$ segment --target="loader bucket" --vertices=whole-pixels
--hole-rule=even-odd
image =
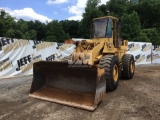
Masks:
[[[106,84],[104,78],[103,80],[104,76],[105,75],[99,76],[97,68],[97,66],[85,67],[69,67],[67,62],[39,61],[41,62],[34,63],[33,68],[33,81],[31,87],[29,96],[36,98],[45,100],[62,104],[80,108],[92,111],[96,108],[98,103],[101,101],[106,89]]]

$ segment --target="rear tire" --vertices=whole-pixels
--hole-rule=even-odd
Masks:
[[[117,57],[113,55],[106,55],[104,56],[103,56],[99,63],[99,68],[102,68],[100,69],[104,68],[105,72],[106,86],[106,91],[113,91],[117,88],[119,80],[119,68],[118,57]]]
[[[123,54],[122,61],[122,73],[121,71],[122,74],[121,75],[123,79],[132,79],[134,75],[135,67],[135,65],[134,56],[130,54],[125,54],[124,56]]]

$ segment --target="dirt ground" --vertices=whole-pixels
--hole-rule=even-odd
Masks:
[[[106,93],[104,98],[95,111],[91,112],[84,110],[79,109],[58,104],[40,100],[33,98],[28,96],[32,80],[32,76],[26,76],[9,79],[0,79],[0,120],[156,120],[160,119],[160,64],[155,64],[151,65],[140,65],[136,66],[135,77],[131,80],[120,80],[119,85],[116,91],[112,92]]]

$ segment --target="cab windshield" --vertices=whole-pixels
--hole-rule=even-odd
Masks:
[[[93,21],[93,36],[91,37],[95,38],[99,38],[112,37],[112,19],[110,18],[105,18],[101,19],[98,19]]]

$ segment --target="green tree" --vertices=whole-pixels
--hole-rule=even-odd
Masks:
[[[64,42],[65,38],[66,40],[66,35],[61,24],[56,20],[53,20],[53,21],[47,24],[47,34],[46,32],[47,36],[46,39],[47,41],[58,42]]]
[[[98,6],[98,10],[102,12],[104,16],[110,15],[109,14],[109,10],[106,4],[101,4],[103,5]]]
[[[151,42],[149,38],[147,37],[146,33],[141,30],[139,34],[140,35],[136,37],[136,41],[141,42]]]
[[[15,33],[13,29],[8,29],[4,35],[5,36],[9,37],[10,38],[15,38]]]
[[[34,30],[29,30],[28,32],[30,36],[30,40],[37,40],[37,31],[33,29]]]
[[[68,34],[70,33],[66,33],[64,39],[66,40],[71,38],[72,37]]]
[[[160,14],[160,1],[158,0],[139,0],[139,3],[137,4],[131,4],[127,11],[130,12],[136,11],[138,14],[140,19],[141,25],[143,29],[152,28],[156,28],[160,27],[160,16],[159,18]]]
[[[143,29],[142,31],[146,34],[148,39],[150,39],[150,43],[151,41],[153,45],[160,45],[160,35],[156,29],[157,28],[151,28],[149,29]]]
[[[57,39],[54,35],[50,35],[46,37],[45,41],[52,42],[56,42],[57,40]]]
[[[35,22],[34,23],[30,22],[28,22],[29,29],[32,29],[36,31],[37,32],[36,37],[37,40],[41,40],[45,38],[46,36],[46,25],[45,24],[40,22],[39,20],[35,20]]]
[[[79,21],[69,20],[64,20],[60,21],[61,24],[65,33],[68,33],[67,37],[68,36],[69,37],[70,36],[72,38],[78,38],[81,36],[78,34],[79,26]]]
[[[12,17],[7,13],[3,10],[1,10],[0,21],[0,36],[3,37],[14,37],[15,35],[14,34],[14,30],[16,27],[16,25],[15,18]]]
[[[25,33],[23,33],[18,29],[16,29],[14,30],[15,34],[14,32],[15,38],[22,39],[23,39],[23,34]]]
[[[28,26],[26,21],[22,19],[19,19],[17,22],[17,26],[16,26],[18,30],[19,30],[23,33],[24,33],[28,30]]]
[[[123,25],[122,32],[122,36],[124,39],[128,39],[130,41],[138,41],[137,37],[140,35],[140,29],[141,27],[139,17],[137,13],[135,12],[131,13],[133,14],[124,14],[121,18]]]
[[[129,0],[111,0],[107,2],[106,5],[106,11],[109,11],[105,13],[107,14],[104,15],[110,15],[118,17],[121,17],[125,12],[126,14],[126,11],[130,3],[129,4]]]

